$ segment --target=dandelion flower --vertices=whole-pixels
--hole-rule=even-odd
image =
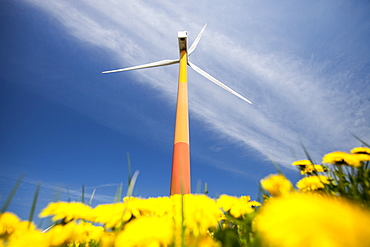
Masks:
[[[217,200],[217,204],[219,208],[226,212],[230,210],[232,206],[236,203],[237,199],[237,198],[232,196],[226,195],[221,195]]]
[[[329,184],[329,179],[327,176],[319,175],[317,176],[313,176],[305,177],[300,180],[296,183],[297,188],[302,192],[311,191],[322,189],[325,187],[325,184]]]
[[[140,247],[153,246],[168,246],[172,243],[173,237],[173,221],[164,217],[140,217],[142,218],[135,219],[126,224],[123,231],[120,232],[115,241],[115,246]]]
[[[123,203],[117,203],[113,204],[101,204],[95,207],[92,212],[93,216],[93,222],[98,223],[104,224],[105,228],[109,229],[110,228],[116,228],[122,225],[123,222],[125,222],[129,221],[132,217],[132,214],[129,209],[128,211],[126,205]]]
[[[368,155],[356,154],[350,154],[345,152],[337,151],[325,155],[323,158],[322,162],[325,163],[329,163],[339,165],[346,165],[354,167],[358,167],[362,165],[362,162],[364,158],[368,157]]]
[[[53,227],[47,232],[45,234],[45,238],[49,240],[49,246],[61,246],[69,243],[82,244],[90,242],[92,240],[98,242],[103,234],[103,228],[99,226],[95,226],[90,223],[86,222],[81,222],[78,224],[71,222],[70,223],[63,225],[60,224]]]
[[[310,165],[313,163],[309,160],[300,160],[293,162],[292,165],[295,166],[303,166]]]
[[[350,246],[359,247],[365,247],[370,246],[370,213],[355,205],[343,199],[309,193],[300,194],[298,193],[293,193],[285,197],[271,198],[268,204],[263,207],[256,218],[255,224],[257,232],[259,233],[262,241],[262,246],[272,247],[314,247],[318,246],[335,247],[346,247]]]
[[[293,190],[293,186],[290,181],[281,174],[273,174],[266,177],[260,181],[261,183],[262,188],[266,190],[271,196],[279,196],[284,195],[291,192]]]
[[[5,212],[5,213],[0,214],[0,236],[6,236],[10,235],[15,232],[18,228],[20,224],[20,219],[14,214],[9,212]]]
[[[174,195],[170,197],[173,202],[173,210],[171,214],[175,221],[177,229],[182,223],[182,214],[184,217],[184,223],[186,227],[186,233],[193,235],[196,237],[208,234],[208,229],[212,227],[216,227],[222,215],[222,212],[214,200],[210,198],[205,195],[200,195],[187,194],[183,195]]]
[[[357,148],[353,148],[350,152],[353,154],[365,154],[370,155],[370,148],[362,147],[355,147]]]
[[[8,239],[6,238],[17,239],[24,236],[24,234],[34,231],[35,227],[35,226],[32,222],[26,221],[22,221],[14,214],[9,212],[5,212],[5,213],[0,214],[0,240],[1,238]]]
[[[217,201],[217,204],[219,208],[226,212],[229,212],[233,217],[238,218],[246,214],[254,212],[254,207],[259,206],[260,206],[260,203],[255,201],[250,201],[250,196],[235,197],[227,195],[221,195]]]
[[[54,215],[53,218],[54,222],[55,221],[63,219],[66,222],[76,219],[91,220],[92,216],[92,210],[89,206],[82,203],[76,202],[52,202],[44,209],[42,211],[39,215],[39,217],[45,217]]]
[[[172,202],[169,197],[165,197],[151,198],[146,199],[131,197],[125,197],[123,203],[107,204],[103,204],[99,205],[93,209],[94,222],[104,224],[106,228],[119,227],[122,223],[127,222],[131,220],[145,216],[163,216],[167,215],[170,210],[172,206]]]
[[[114,232],[108,232],[104,231],[100,239],[99,246],[100,247],[110,247],[114,246],[115,239],[116,237],[116,233]]]
[[[49,241],[49,245],[52,246],[60,246],[69,242],[73,234],[73,230],[74,224],[70,223],[69,223],[65,225],[56,225],[49,230],[49,231],[45,233],[45,239],[46,237]]]
[[[351,153],[356,156],[357,159],[363,162],[368,161],[370,161],[370,148],[360,147],[358,147],[353,149],[352,148]]]
[[[30,247],[50,247],[49,242],[45,235],[39,231],[34,230],[30,230],[28,231],[22,232],[22,234],[21,235],[13,236],[9,239],[8,247],[21,247],[25,246]]]
[[[299,166],[300,172],[302,175],[307,174],[311,174],[314,172],[324,172],[324,167],[320,165],[314,164],[312,164],[310,160],[299,160],[292,163],[293,166]]]
[[[100,226],[95,226],[92,224],[88,222],[83,222],[83,221],[77,224],[73,222],[69,223],[73,226],[72,236],[71,234],[70,242],[71,242],[77,245],[87,243],[92,241],[99,242],[100,239],[103,234],[104,229]]]

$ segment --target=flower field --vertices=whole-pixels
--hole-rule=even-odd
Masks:
[[[175,195],[167,197],[145,198],[132,197],[129,193],[120,203],[102,204],[93,208],[82,202],[52,202],[40,212],[39,217],[51,217],[54,223],[49,229],[37,229],[31,221],[22,221],[14,214],[6,211],[7,205],[3,205],[0,217],[0,246],[54,246],[99,246],[103,247],[118,246],[136,247],[199,246],[266,246],[270,247],[323,246],[333,247],[342,246],[370,246],[370,147],[357,147],[348,152],[332,152],[323,157],[321,164],[317,164],[311,159],[295,161],[293,164],[303,176],[294,186],[281,171],[261,179],[261,192],[263,196],[260,202],[253,200],[248,196],[235,197],[223,194],[217,198],[211,198],[204,194],[195,194]]]

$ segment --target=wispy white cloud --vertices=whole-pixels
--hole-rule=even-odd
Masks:
[[[41,8],[54,17],[65,29],[68,34],[86,44],[92,45],[113,54],[118,67],[139,64],[177,56],[176,31],[186,28],[189,32],[191,42],[207,18],[215,25],[209,25],[196,51],[191,58],[193,62],[255,103],[250,106],[212,84],[200,76],[190,71],[191,80],[195,82],[190,85],[190,110],[197,118],[207,123],[209,129],[232,142],[250,147],[284,165],[288,165],[293,160],[292,149],[303,159],[299,142],[303,143],[317,161],[324,153],[338,149],[347,150],[357,144],[351,133],[368,138],[370,118],[368,72],[362,70],[363,76],[354,75],[353,69],[357,61],[337,61],[340,54],[328,55],[325,49],[331,46],[332,39],[328,40],[320,37],[326,35],[327,29],[318,29],[320,20],[329,25],[335,20],[341,22],[340,16],[330,13],[315,13],[323,7],[326,12],[331,6],[316,3],[310,6],[310,11],[304,12],[306,7],[295,4],[291,6],[274,4],[275,7],[261,9],[261,5],[254,2],[237,6],[225,4],[224,9],[220,6],[201,12],[194,8],[195,1],[180,4],[181,8],[172,2],[160,3],[151,3],[147,1],[78,1],[49,1],[33,0],[29,2]],[[166,70],[157,69],[133,74],[142,82],[159,90],[166,100],[174,101],[176,88],[175,83],[169,84],[176,76],[176,69]],[[242,17],[236,7],[243,8],[248,12],[248,17]],[[311,49],[309,40],[318,40],[317,50]],[[352,27],[342,24],[345,29],[340,35],[350,34]],[[223,11],[236,11],[234,15],[223,15]],[[121,105],[125,103],[116,101],[106,103],[112,105]],[[352,82],[354,78],[362,78],[362,84]],[[364,57],[368,60],[358,61],[364,67],[363,63],[369,64],[369,57]],[[109,125],[106,117],[97,120]],[[305,28],[313,33],[302,33]],[[94,117],[104,115],[88,113]],[[309,22],[314,18],[315,22],[309,26]],[[82,107],[75,103],[74,108]],[[293,8],[296,14],[290,14]],[[336,45],[345,47],[344,43]],[[366,18],[366,26],[370,23]]]

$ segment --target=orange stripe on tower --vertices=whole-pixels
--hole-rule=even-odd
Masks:
[[[171,188],[170,195],[177,194],[190,194],[190,160],[189,143],[179,142],[174,144],[172,168]]]
[[[184,49],[180,54],[180,64],[178,84],[177,106],[176,111],[175,129],[174,138],[173,158],[172,163],[172,170],[171,183],[170,194],[187,194],[191,192],[190,185],[190,159],[189,136],[188,104],[188,95],[187,72],[187,54]]]

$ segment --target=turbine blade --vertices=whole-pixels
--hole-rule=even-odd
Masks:
[[[104,71],[101,73],[110,73],[126,71],[133,70],[148,68],[155,67],[170,65],[177,63],[179,63],[179,62],[178,58],[177,60],[163,60],[146,64],[130,67],[126,68],[118,69],[108,71]]]
[[[188,55],[190,55],[195,49],[200,40],[205,29],[207,25],[206,23],[203,28],[200,33],[199,33],[197,37],[191,46],[188,51]]]
[[[190,62],[188,62],[189,66],[192,68],[197,72],[211,81],[222,88],[238,97],[239,98],[251,104],[252,104],[252,102],[242,96],[238,93],[233,90],[218,80],[201,69],[197,66]]]

